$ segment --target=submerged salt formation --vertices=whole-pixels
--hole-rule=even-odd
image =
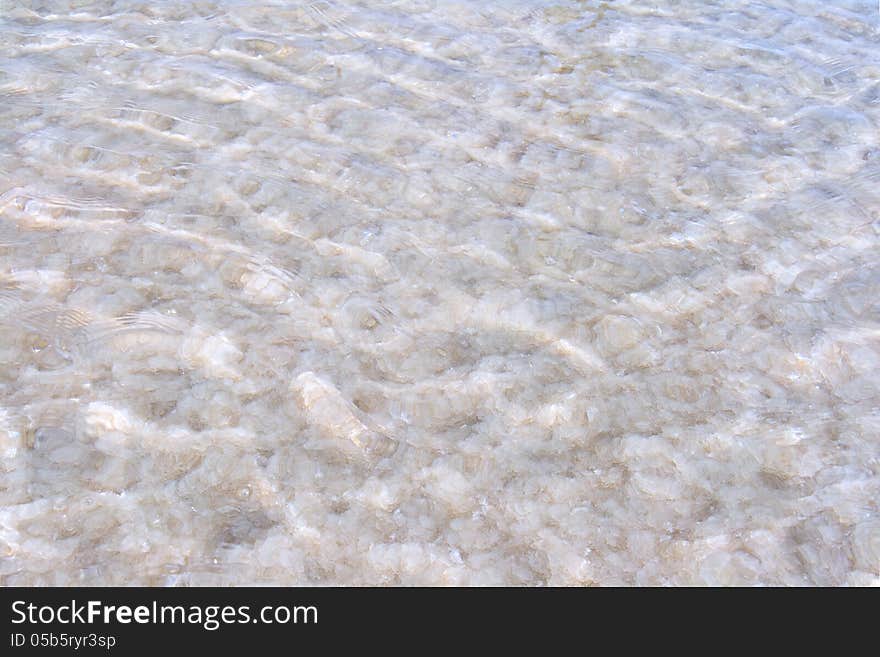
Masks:
[[[880,37],[876,3],[775,0],[767,3],[384,0],[318,2],[0,2],[0,584],[702,584],[869,585],[880,581],[880,249]]]

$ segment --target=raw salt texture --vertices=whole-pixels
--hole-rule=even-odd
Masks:
[[[1,584],[772,584],[868,585],[880,583],[880,16],[872,1],[667,2],[392,0],[288,2],[0,1],[0,580]]]

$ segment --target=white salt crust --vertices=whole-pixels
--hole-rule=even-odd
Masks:
[[[880,184],[880,35],[876,2],[628,2],[416,0],[289,2],[0,1],[0,567],[2,585],[409,584],[703,584],[868,585],[880,583]]]

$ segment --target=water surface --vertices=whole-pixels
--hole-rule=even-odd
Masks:
[[[0,582],[4,584],[876,584],[880,578],[880,25],[876,2],[470,1],[170,2],[0,2]]]

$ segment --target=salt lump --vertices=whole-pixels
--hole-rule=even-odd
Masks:
[[[351,443],[367,457],[389,451],[393,442],[387,437],[367,427],[359,416],[358,409],[344,399],[338,389],[312,372],[306,372],[299,375],[290,387],[297,394],[300,406],[311,422],[332,437],[342,439]]]
[[[243,357],[241,351],[222,334],[214,335],[207,335],[203,332],[197,332],[183,343],[181,356],[184,361],[200,367],[207,376],[215,378],[237,379],[241,376],[235,366]]]
[[[879,258],[880,82],[876,4],[777,0],[763,4],[551,1],[163,2],[20,3],[0,0],[0,181],[0,584],[20,584],[707,584],[880,584],[880,262]]]

